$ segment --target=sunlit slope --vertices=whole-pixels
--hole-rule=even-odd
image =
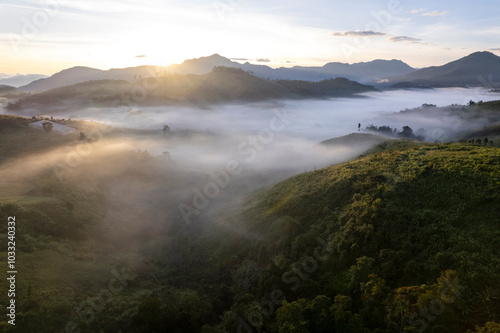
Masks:
[[[243,212],[225,220],[222,227],[238,230],[253,242],[240,253],[245,259],[235,271],[242,273],[235,278],[235,288],[240,294],[256,293],[255,299],[259,299],[277,288],[283,292],[289,303],[263,322],[266,327],[281,328],[293,326],[296,317],[312,332],[320,319],[342,331],[366,332],[355,328],[363,327],[371,329],[417,331],[422,327],[418,308],[429,309],[432,300],[440,300],[445,308],[432,315],[432,321],[425,319],[429,327],[440,326],[454,332],[466,332],[467,328],[499,318],[500,274],[500,152],[498,148],[454,144],[446,145],[415,145],[394,141],[381,152],[347,163],[295,176],[254,197]],[[326,317],[313,311],[319,295],[326,295],[332,307],[321,310],[331,313]],[[443,285],[452,275],[456,291],[453,300],[445,303]],[[260,278],[249,281],[245,270],[258,270]],[[251,306],[243,301],[233,308],[247,309],[242,316],[249,315]],[[292,302],[302,298],[307,301]]]
[[[98,139],[104,134],[108,135],[117,130],[109,126],[96,123],[74,120],[63,120],[59,119],[55,120],[46,120],[62,125],[74,128],[75,132],[69,134],[63,135],[56,133],[46,133],[40,129],[30,127],[30,124],[41,121],[41,118],[31,119],[5,115],[0,115],[0,163],[3,163],[7,158],[22,157],[29,154],[39,153],[56,148],[67,146],[75,145],[79,143],[80,132],[82,132],[89,136],[89,139]]]
[[[340,78],[317,82],[301,81],[288,81],[284,80],[274,81],[261,78],[237,68],[221,67],[215,67],[212,72],[202,75],[190,75],[170,74],[161,76],[138,79],[133,82],[122,80],[100,80],[83,82],[30,95],[20,99],[11,101],[8,109],[12,111],[34,108],[50,113],[55,108],[73,109],[96,106],[102,107],[163,105],[174,104],[203,104],[208,103],[261,101],[268,99],[291,98],[321,98],[341,96],[351,96],[358,93],[377,90],[374,87]]]

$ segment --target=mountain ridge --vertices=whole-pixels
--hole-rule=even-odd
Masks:
[[[12,110],[17,110],[30,108],[39,110],[44,108],[46,112],[60,108],[83,108],[93,106],[112,106],[127,105],[126,101],[133,100],[142,106],[158,105],[185,104],[204,105],[232,101],[260,101],[270,99],[296,99],[342,97],[348,97],[360,93],[378,90],[374,87],[342,78],[331,79],[317,82],[280,80],[272,81],[255,76],[238,68],[216,66],[210,73],[201,75],[168,74],[164,76],[155,78],[155,84],[148,83],[148,78],[144,78],[131,82],[124,80],[112,80],[108,79],[87,81],[28,95],[14,102],[8,104],[7,109]],[[145,87],[152,87],[147,92],[147,99],[138,99],[133,96],[134,91],[143,91]]]
[[[124,68],[115,68],[107,70],[103,70],[82,66],[77,66],[60,71],[47,78],[40,79],[18,88],[26,92],[40,92],[85,81],[109,79],[114,80],[124,80],[133,81],[140,76],[147,77],[176,73],[201,75],[210,73],[215,66],[219,66],[239,68],[247,72],[251,72],[256,76],[267,79],[317,81],[340,77],[344,77],[350,80],[367,83],[375,79],[387,76],[388,71],[391,75],[404,74],[415,70],[400,60],[385,60],[379,59],[369,62],[351,64],[330,62],[323,66],[303,67],[297,66],[290,68],[285,67],[273,68],[266,65],[256,65],[246,62],[242,64],[231,60],[216,53],[210,56],[190,59],[186,60],[180,64],[175,64],[163,67],[147,65]]]
[[[495,83],[496,77],[500,77],[500,58],[491,52],[480,51],[442,65],[415,69],[399,59],[386,60],[380,59],[350,64],[339,62],[329,62],[321,66],[301,66],[272,68],[266,65],[235,62],[216,53],[210,56],[188,59],[179,64],[174,64],[162,67],[149,65],[103,70],[82,66],[77,66],[60,71],[47,78],[41,78],[18,88],[25,92],[40,92],[85,81],[98,80],[126,80],[130,82],[146,77],[163,76],[167,74],[187,74],[202,75],[210,73],[214,67],[219,66],[238,68],[264,79],[281,80],[321,81],[327,79],[341,77],[367,84],[375,84],[382,88],[447,87],[488,85],[492,87],[499,87],[500,83]]]
[[[495,83],[495,79],[500,77],[500,57],[488,51],[479,51],[440,66],[433,66],[420,69],[402,76],[388,77],[386,82],[392,86],[407,83],[407,87],[420,86],[438,87],[442,86],[446,87],[461,86],[478,86],[487,84],[491,87],[499,87],[500,83]]]

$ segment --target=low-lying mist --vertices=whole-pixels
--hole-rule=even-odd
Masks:
[[[361,144],[324,146],[319,142],[358,131],[358,122],[364,127],[369,124],[384,125],[399,128],[408,124],[415,130],[422,128],[427,130],[429,141],[450,138],[458,132],[483,126],[482,120],[460,121],[445,111],[427,107],[420,112],[394,113],[404,109],[418,107],[425,103],[440,106],[455,104],[465,104],[470,100],[493,100],[499,96],[484,90],[456,89],[392,91],[365,94],[357,98],[342,98],[323,100],[278,101],[261,103],[217,105],[202,109],[181,107],[115,108],[91,108],[69,113],[61,111],[50,114],[56,118],[70,118],[100,122],[124,129],[112,135],[101,135],[100,140],[90,143],[75,142],[69,146],[11,161],[0,168],[0,178],[13,180],[2,192],[19,195],[30,188],[29,183],[41,175],[53,173],[58,182],[67,182],[100,189],[112,198],[110,208],[116,224],[120,219],[133,220],[135,207],[147,207],[150,222],[159,225],[186,223],[205,218],[216,208],[227,207],[239,202],[250,192],[277,182],[299,173],[347,161],[366,151],[369,145]],[[119,206],[130,213],[124,215]],[[165,125],[169,126],[168,130],[162,131]]]
[[[387,114],[398,112],[402,110],[419,107],[423,104],[432,104],[440,107],[455,104],[464,105],[471,101],[488,101],[498,99],[500,95],[496,93],[490,93],[485,89],[447,88],[445,89],[424,89],[398,90],[360,94],[358,98],[338,98],[319,100],[289,100],[242,104],[225,104],[208,106],[203,108],[194,108],[177,106],[147,107],[91,108],[68,112],[64,111],[53,111],[50,115],[55,117],[97,121],[117,127],[159,130],[166,124],[173,130],[187,129],[197,131],[206,131],[220,133],[253,133],[269,126],[269,121],[275,116],[274,112],[281,111],[293,116],[290,121],[280,133],[297,138],[305,138],[319,142],[356,131],[359,122],[364,126],[374,122],[378,126],[382,120],[388,120]],[[391,125],[401,128],[406,125],[413,127],[428,125],[435,119],[443,120],[440,114],[436,117],[426,115],[424,119],[414,118],[415,124],[399,121],[397,117],[391,118]],[[23,113],[28,116],[39,115],[38,111],[33,110]]]
[[[0,211],[18,217],[19,255],[24,281],[18,281],[24,290],[41,290],[31,295],[19,294],[20,304],[40,304],[35,312],[41,318],[46,315],[39,308],[60,315],[61,309],[66,309],[60,329],[75,321],[84,331],[91,331],[120,314],[126,328],[151,295],[161,295],[173,310],[196,314],[200,308],[208,308],[216,319],[233,304],[233,283],[239,283],[260,258],[260,249],[253,260],[245,249],[264,235],[239,222],[252,217],[246,213],[258,208],[262,190],[294,175],[354,159],[385,139],[364,132],[366,125],[389,126],[400,131],[403,126],[426,129],[428,141],[453,139],[460,132],[484,126],[487,117],[494,118],[494,112],[484,117],[462,107],[440,108],[447,105],[499,98],[483,90],[453,89],[432,90],[390,91],[366,94],[360,97],[322,100],[269,101],[264,103],[215,105],[203,108],[173,107],[90,108],[72,112],[56,111],[43,115],[77,130],[65,135],[42,128],[29,127],[32,119],[0,117]],[[127,288],[102,302],[102,310],[90,322],[72,310],[72,303],[91,304],[116,276],[113,272],[123,272],[126,267],[136,278]],[[280,218],[273,232],[287,237],[289,220]],[[17,116],[40,116],[35,109]],[[197,320],[179,316],[179,321],[193,322]],[[349,194],[337,192],[347,199]],[[287,242],[280,239],[280,247]]]

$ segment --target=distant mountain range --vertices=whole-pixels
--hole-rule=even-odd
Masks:
[[[420,69],[407,74],[388,78],[385,84],[394,88],[421,87],[442,87],[465,86],[471,86],[500,87],[500,58],[494,54],[489,52],[476,52],[460,59],[446,64],[442,66],[436,66]]]
[[[32,94],[26,94],[15,102],[10,102],[7,107],[11,111],[26,109],[53,111],[59,109],[70,109],[90,107],[99,107],[126,106],[132,104],[142,106],[184,104],[204,106],[212,104],[233,101],[259,101],[269,99],[292,99],[342,97],[348,97],[360,93],[377,90],[376,88],[343,78],[330,79],[316,82],[293,80],[268,80],[253,75],[239,68],[216,66],[210,73],[202,75],[165,74],[154,78],[137,78],[133,83],[126,80],[91,80]],[[141,92],[140,98],[134,98],[137,91]],[[92,73],[87,69],[81,69],[82,72]],[[61,72],[58,78],[65,74]]]
[[[277,79],[318,81],[331,78],[342,77],[352,80],[367,83],[373,82],[389,76],[403,75],[416,70],[400,60],[372,60],[374,61],[350,64],[337,62],[331,62],[319,67],[309,67],[297,66],[290,68],[282,68],[273,69],[267,66],[247,64],[241,65],[241,69],[253,71],[257,76],[266,77],[273,79]]]
[[[47,78],[44,78],[34,81],[27,85],[20,87],[19,89],[26,92],[40,92],[49,90],[60,87],[72,85],[78,83],[89,81],[104,80],[123,80],[132,81],[144,77],[158,76],[160,68],[153,66],[143,66],[130,68],[103,70],[93,68],[78,66],[61,71]]]
[[[319,81],[333,78],[342,77],[352,80],[366,83],[390,76],[403,75],[416,70],[399,60],[376,60],[369,62],[350,64],[335,62],[329,63],[321,67],[302,67],[298,66],[290,68],[283,67],[274,69],[265,65],[255,65],[248,63],[241,64],[219,55],[215,54],[210,56],[187,60],[180,64],[176,64],[164,67],[144,66],[120,69],[102,70],[86,67],[76,67],[64,70],[49,77],[37,80],[19,88],[24,92],[40,92],[64,86],[92,80],[122,80],[133,81],[143,77],[160,76],[167,74],[189,74],[202,75],[210,73],[215,66],[233,67],[241,69],[262,78],[289,80]]]
[[[75,67],[61,71],[47,78],[41,78],[19,88],[23,92],[37,93],[88,81],[115,80],[122,80],[133,82],[150,77],[163,77],[174,74],[189,75],[204,75],[209,73],[217,66],[237,68],[263,79],[282,80],[319,81],[340,77],[373,85],[382,88],[448,87],[463,86],[487,86],[495,88],[500,86],[496,81],[500,81],[500,57],[488,52],[477,52],[458,60],[446,64],[442,66],[435,66],[417,70],[399,60],[376,60],[369,62],[350,64],[335,62],[328,63],[320,67],[311,67],[297,66],[290,68],[274,68],[264,65],[256,65],[248,63],[241,64],[216,54],[210,56],[187,60],[180,64],[176,64],[164,67],[148,66],[143,66],[119,69],[102,70],[86,67]]]
[[[44,78],[48,77],[46,76],[48,75],[36,74],[16,75],[12,76],[8,76],[4,74],[0,74],[0,85],[6,85],[16,87],[18,87],[26,85],[36,80]]]

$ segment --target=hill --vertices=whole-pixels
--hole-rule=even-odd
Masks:
[[[498,228],[500,171],[499,149],[461,144],[406,146],[403,140],[393,149],[383,148],[381,152],[347,163],[295,176],[251,197],[243,211],[220,220],[221,239],[226,239],[226,252],[231,250],[235,263],[232,287],[235,293],[234,302],[216,329],[256,329],[282,333],[292,327],[300,327],[302,332],[329,332],[333,329],[346,332],[441,331],[465,332],[477,325],[500,318],[500,307],[496,299],[500,294],[500,250],[496,245],[500,240]],[[231,230],[238,230],[238,237]]]
[[[58,124],[75,128],[77,132],[67,135],[47,135],[41,130],[30,127],[30,124],[39,122],[42,118],[25,118],[6,115],[0,115],[0,164],[11,158],[25,156],[31,154],[65,146],[78,141],[80,131],[89,133],[98,129],[102,132],[108,134],[113,130],[110,126],[88,122],[72,120],[64,120],[60,119],[51,121]]]
[[[33,74],[19,75],[21,74],[10,76],[3,74],[0,73],[0,85],[7,85],[17,87],[23,86],[28,84],[36,80],[42,79],[47,77],[46,75],[38,74]]]
[[[14,92],[17,90],[15,87],[4,85],[0,85],[0,95],[2,95]]]
[[[319,67],[305,67],[297,66],[290,68],[280,68],[276,69],[267,75],[272,78],[287,79],[298,79],[316,81],[338,77],[344,77],[353,80],[363,82],[373,82],[388,76],[405,75],[416,70],[400,60],[382,60],[378,59],[373,61],[350,64],[337,62],[331,62]],[[257,69],[254,73],[260,73]],[[266,75],[262,72],[261,76]]]
[[[158,140],[162,149],[170,149],[187,137],[181,132],[165,136],[159,130],[140,133],[82,121],[53,120],[78,131],[66,136],[28,128],[39,120],[0,115],[0,218],[18,217],[18,245],[16,261],[19,270],[16,300],[18,319],[14,328],[0,319],[0,332],[57,332],[69,327],[87,332],[256,332],[417,332],[447,331],[461,333],[499,318],[500,276],[499,222],[500,206],[500,148],[465,144],[428,144],[407,140],[393,140],[377,145],[369,155],[338,165],[299,175],[257,191],[242,201],[236,183],[253,181],[243,172],[219,193],[232,203],[198,215],[187,225],[179,212],[179,198],[199,187],[206,193],[207,185],[227,181],[221,173],[194,172],[187,164],[176,164],[164,153],[149,154],[140,142]],[[356,133],[323,143],[334,146],[379,140],[371,135]],[[227,137],[199,133],[193,137],[197,145],[213,140],[218,147]],[[225,84],[236,72],[223,70],[211,78]],[[94,133],[97,141],[81,141],[77,132]],[[3,237],[1,263],[7,265],[7,237]],[[58,177],[53,166],[64,167],[64,183]],[[8,234],[7,223],[0,225],[0,235]],[[7,280],[0,280],[0,289],[8,290]]]
[[[365,83],[377,83],[384,87],[405,88],[472,86],[479,86],[487,83],[493,87],[498,87],[495,83],[495,77],[500,76],[500,58],[489,52],[477,52],[468,56],[446,64],[442,66],[435,66],[416,70],[400,60],[383,60],[379,59],[371,61],[351,64],[336,62],[331,62],[321,66],[301,66],[273,68],[265,65],[257,65],[246,62],[242,64],[216,54],[210,56],[186,60],[182,63],[163,67],[149,66],[143,66],[119,69],[102,70],[85,67],[77,67],[66,69],[47,78],[40,79],[20,87],[23,92],[39,92],[87,81],[94,80],[126,80],[132,82],[142,78],[162,76],[166,74],[201,75],[208,74],[217,66],[239,68],[261,78],[277,80],[294,80],[317,81],[340,77]],[[481,75],[484,82],[478,80]],[[492,75],[492,81],[488,78]]]
[[[61,71],[47,78],[43,78],[32,82],[19,88],[21,90],[27,92],[40,92],[88,81],[113,80],[122,80],[133,81],[142,77],[147,77],[156,76],[158,73],[158,68],[154,66],[143,66],[130,68],[116,69],[111,69],[106,71],[93,68],[78,66]]]
[[[191,59],[186,60],[180,64],[174,64],[166,67],[166,71],[171,73],[184,74],[188,74],[201,75],[210,73],[213,69],[215,67],[219,66],[240,68],[240,64],[238,62],[234,62],[218,54],[214,54],[210,56]]]
[[[332,147],[341,146],[352,147],[356,147],[362,150],[366,151],[373,148],[378,145],[392,139],[379,135],[364,133],[352,133],[341,137],[334,138],[321,142],[321,145]]]
[[[435,66],[421,69],[405,75],[387,78],[389,85],[396,85],[393,87],[443,87],[466,86],[476,86],[487,85],[491,87],[498,87],[495,78],[500,77],[500,57],[497,56],[490,52],[476,52],[464,57],[441,66]]]
[[[41,78],[19,88],[24,92],[39,92],[87,81],[106,80],[126,80],[131,82],[141,78],[164,76],[165,74],[200,75],[208,74],[217,66],[240,68],[247,72],[251,71],[256,76],[267,79],[319,81],[332,78],[343,77],[356,81],[367,82],[391,75],[402,75],[415,70],[399,60],[376,60],[369,62],[352,64],[340,63],[329,63],[321,67],[299,67],[287,68],[283,67],[274,69],[268,66],[251,64],[247,62],[242,64],[230,60],[217,54],[209,56],[186,60],[180,64],[161,67],[151,66],[143,66],[119,69],[102,70],[80,66],[66,69],[47,78]]]
[[[0,85],[0,97],[7,98],[7,99],[19,97],[23,95],[24,95],[24,93],[16,88],[11,86],[5,85]]]
[[[323,98],[341,96],[352,96],[358,93],[377,90],[373,87],[340,78],[318,82],[298,81],[273,81],[260,78],[247,73],[240,69],[228,67],[215,67],[213,71],[204,75],[188,75],[172,74],[159,77],[140,79],[132,83],[124,80],[105,80],[89,81],[29,95],[7,105],[8,110],[15,110],[31,108],[48,112],[62,108],[70,109],[94,106],[111,106],[130,105],[130,101],[140,105],[192,104],[199,105],[232,101],[259,101],[274,98]],[[147,98],[135,98],[136,93],[147,94]]]

